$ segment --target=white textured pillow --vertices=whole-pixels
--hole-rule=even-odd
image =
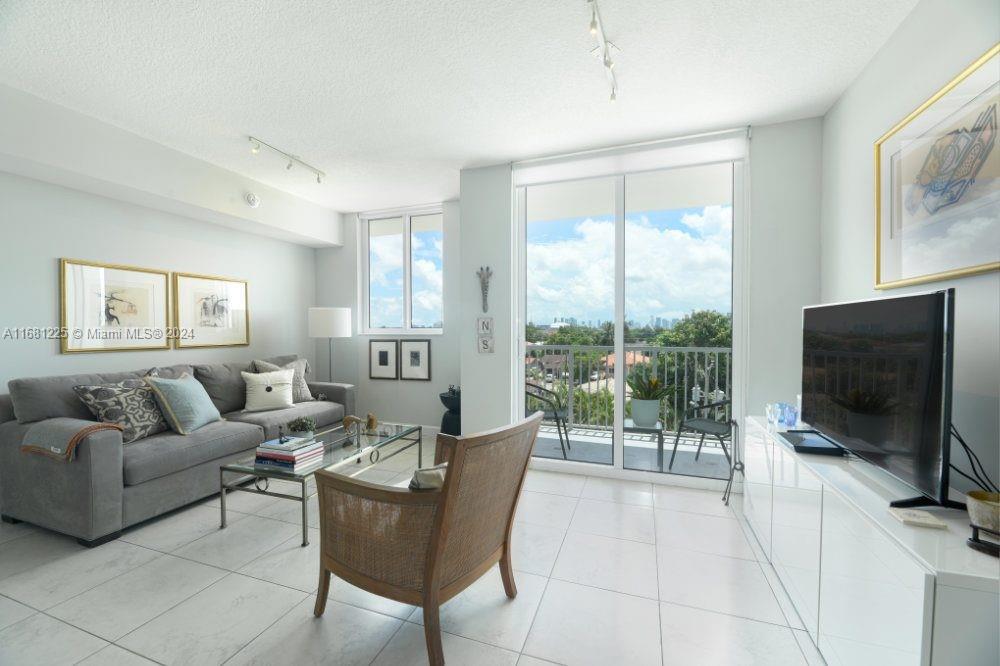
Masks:
[[[242,377],[246,384],[246,405],[244,411],[253,412],[289,408],[293,406],[293,369],[261,373],[241,372]]]

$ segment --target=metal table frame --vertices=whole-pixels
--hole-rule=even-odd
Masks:
[[[648,427],[635,425],[633,419],[624,419],[623,429],[623,433],[627,433],[653,435],[657,435],[657,458],[658,468],[660,472],[664,472],[664,425],[661,421],[657,421],[656,425]]]
[[[290,473],[260,469],[251,474],[246,473],[244,469],[233,469],[237,464],[242,468],[246,463],[231,463],[220,466],[220,510],[221,514],[220,529],[227,527],[226,512],[226,496],[228,491],[238,491],[297,501],[301,503],[302,530],[302,547],[308,546],[308,481],[319,469],[334,470],[349,463],[356,456],[347,456],[342,461],[326,466],[320,465],[297,478],[289,478]],[[414,425],[412,430],[403,433],[398,437],[362,449],[359,442],[356,459],[359,464],[363,455],[367,455],[372,465],[391,458],[410,449],[416,444],[418,451],[418,466],[422,467],[422,426]],[[268,490],[270,478],[300,484],[301,494],[296,495]],[[381,448],[398,442],[409,443],[383,458],[380,453]],[[225,473],[238,473],[239,477],[226,483]],[[368,469],[367,467],[350,476],[355,476]],[[253,480],[253,487],[245,485]],[[331,441],[330,446],[338,443]],[[410,439],[414,434],[416,439]]]

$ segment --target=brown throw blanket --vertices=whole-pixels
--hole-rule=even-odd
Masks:
[[[77,444],[93,432],[112,429],[122,431],[122,425],[114,423],[96,422],[80,427],[80,421],[76,419],[64,418],[53,418],[41,421],[31,426],[26,433],[20,450],[24,453],[42,455],[58,460],[67,461],[72,460]]]

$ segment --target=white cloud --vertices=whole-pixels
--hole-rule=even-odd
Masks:
[[[645,217],[626,219],[626,318],[644,323],[651,317],[675,318],[693,309],[713,309],[724,312],[731,311],[732,249],[732,210],[730,206],[708,206],[699,214],[684,214],[680,223],[690,231],[656,227]],[[554,317],[575,317],[581,320],[612,320],[614,315],[614,226],[612,222],[588,219],[575,226],[576,236],[563,240],[529,245],[527,267],[528,319],[547,324]]]

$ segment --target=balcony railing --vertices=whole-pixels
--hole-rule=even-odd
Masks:
[[[528,344],[524,363],[526,381],[556,391],[566,408],[569,425],[612,430],[614,421],[614,375],[624,365],[625,377],[641,365],[673,389],[660,405],[660,417],[666,431],[675,431],[686,409],[705,396],[730,395],[732,370],[731,349],[723,347],[672,347],[637,345],[626,345],[624,363],[619,362],[612,346]],[[730,410],[727,406],[710,416],[719,420],[730,418]],[[630,417],[630,391],[626,385],[625,405],[626,417]],[[533,405],[528,397],[529,408]]]

